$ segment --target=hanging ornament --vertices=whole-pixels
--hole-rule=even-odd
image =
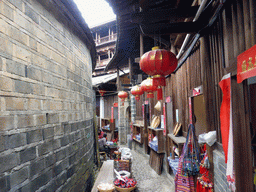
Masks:
[[[153,92],[157,90],[157,86],[153,86],[153,82],[152,78],[148,77],[148,78],[141,82],[141,87],[144,92],[147,92],[147,98],[154,98],[154,96]]]
[[[162,100],[162,90],[161,86],[165,86],[166,85],[165,76],[170,74],[177,68],[177,64],[178,62],[176,57],[172,52],[162,49],[158,47],[154,47],[153,49],[152,47],[152,51],[147,52],[141,57],[140,64],[140,69],[146,73],[147,74],[153,77],[153,85],[158,87],[158,100]]]
[[[100,95],[103,97],[106,92],[105,90],[99,90]]]
[[[139,101],[140,99],[140,95],[144,94],[143,93],[143,91],[141,87],[137,85],[135,86],[133,86],[131,90],[131,94],[134,95],[136,100]]]
[[[118,94],[118,96],[121,100],[123,106],[124,104],[124,102],[127,97],[128,97],[128,93],[124,91],[120,91]]]

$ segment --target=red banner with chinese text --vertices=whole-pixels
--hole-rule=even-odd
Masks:
[[[251,77],[256,76],[256,45],[254,45],[254,46],[244,52],[237,57],[237,83],[241,83],[242,81]]]
[[[114,109],[115,108],[111,107],[111,123],[115,122],[114,121]]]

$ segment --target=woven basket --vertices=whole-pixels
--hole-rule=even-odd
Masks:
[[[128,192],[132,191],[136,188],[136,184],[134,187],[126,188],[122,188],[115,186],[116,190],[120,192]]]

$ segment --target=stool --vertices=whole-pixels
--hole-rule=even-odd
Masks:
[[[106,159],[106,152],[99,152],[99,154],[101,157],[102,155],[105,161]]]

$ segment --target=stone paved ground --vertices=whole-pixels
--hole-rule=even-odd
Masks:
[[[167,177],[164,173],[160,175],[159,175],[150,167],[149,162],[149,155],[144,154],[139,152],[135,150],[131,150],[133,156],[132,163],[132,175],[137,181],[138,182],[136,192],[174,192],[175,190],[174,181],[172,177]]]

